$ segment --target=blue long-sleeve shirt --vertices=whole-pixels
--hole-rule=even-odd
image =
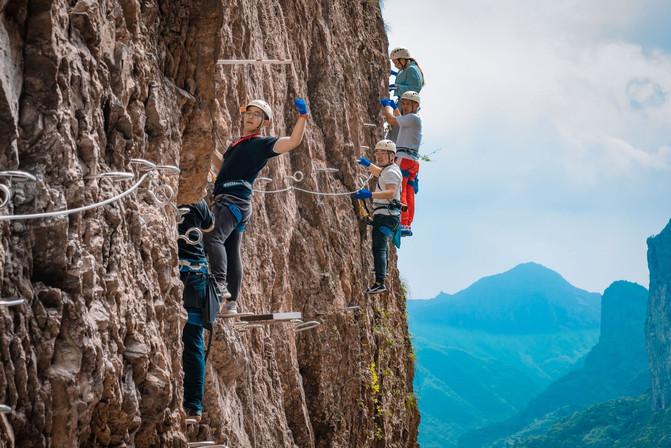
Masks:
[[[423,77],[419,68],[416,63],[411,61],[406,68],[398,72],[395,81],[396,86],[395,95],[400,98],[403,93],[407,91],[414,91],[419,93],[421,91],[423,83]]]

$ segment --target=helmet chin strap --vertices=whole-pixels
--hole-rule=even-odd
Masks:
[[[382,165],[382,168],[385,168],[389,166],[394,163],[394,157],[391,157],[391,160],[386,164]]]

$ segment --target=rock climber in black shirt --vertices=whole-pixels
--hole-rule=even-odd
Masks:
[[[204,237],[210,261],[211,272],[219,285],[223,299],[227,299],[223,312],[228,315],[237,313],[237,302],[243,275],[243,269],[240,252],[242,232],[252,213],[251,206],[252,187],[256,178],[269,159],[297,148],[302,141],[308,116],[307,105],[303,99],[297,98],[294,102],[299,115],[296,123],[290,136],[279,138],[260,135],[261,129],[269,126],[272,116],[272,109],[265,101],[256,99],[248,103],[243,114],[243,122],[242,137],[233,142],[222,156],[215,149],[213,164],[213,171],[218,172],[213,190],[214,202],[215,229]]]
[[[199,419],[203,410],[202,402],[205,384],[205,350],[203,334],[205,325],[201,311],[206,300],[209,274],[207,261],[203,244],[198,242],[193,242],[197,235],[195,229],[206,232],[212,230],[214,223],[214,219],[205,200],[201,200],[195,203],[178,207],[186,211],[182,216],[182,220],[178,227],[178,231],[182,238],[178,238],[178,251],[180,278],[184,286],[183,295],[183,304],[187,312],[187,321],[182,331],[183,351],[182,356],[184,376],[184,409],[188,417]],[[192,243],[184,242],[183,237],[187,237]]]

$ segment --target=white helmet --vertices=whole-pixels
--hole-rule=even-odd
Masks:
[[[406,91],[401,95],[401,99],[405,99],[416,102],[418,104],[420,104],[420,94],[414,91]]]
[[[391,152],[395,154],[396,154],[396,145],[393,141],[386,139],[378,142],[375,146],[375,150],[383,150]]]
[[[251,101],[246,105],[245,110],[251,106],[257,107],[258,108],[262,110],[265,114],[268,120],[272,120],[272,110],[270,106],[266,101],[258,99],[256,99]]]
[[[390,59],[394,60],[397,59],[411,59],[410,53],[408,49],[406,48],[400,47],[392,50],[390,54]]]

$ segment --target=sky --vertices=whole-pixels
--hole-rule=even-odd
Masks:
[[[665,0],[510,0],[384,0],[383,11],[391,48],[407,46],[425,73],[426,84],[422,91],[423,154],[438,150],[429,162],[422,162],[413,238],[404,238],[399,258],[400,274],[409,286],[411,298],[432,298],[440,292],[456,293],[481,277],[507,270],[522,262],[535,261],[555,270],[576,286],[601,293],[612,281],[624,279],[648,286],[646,238],[660,232],[671,218],[671,26],[671,1]]]

